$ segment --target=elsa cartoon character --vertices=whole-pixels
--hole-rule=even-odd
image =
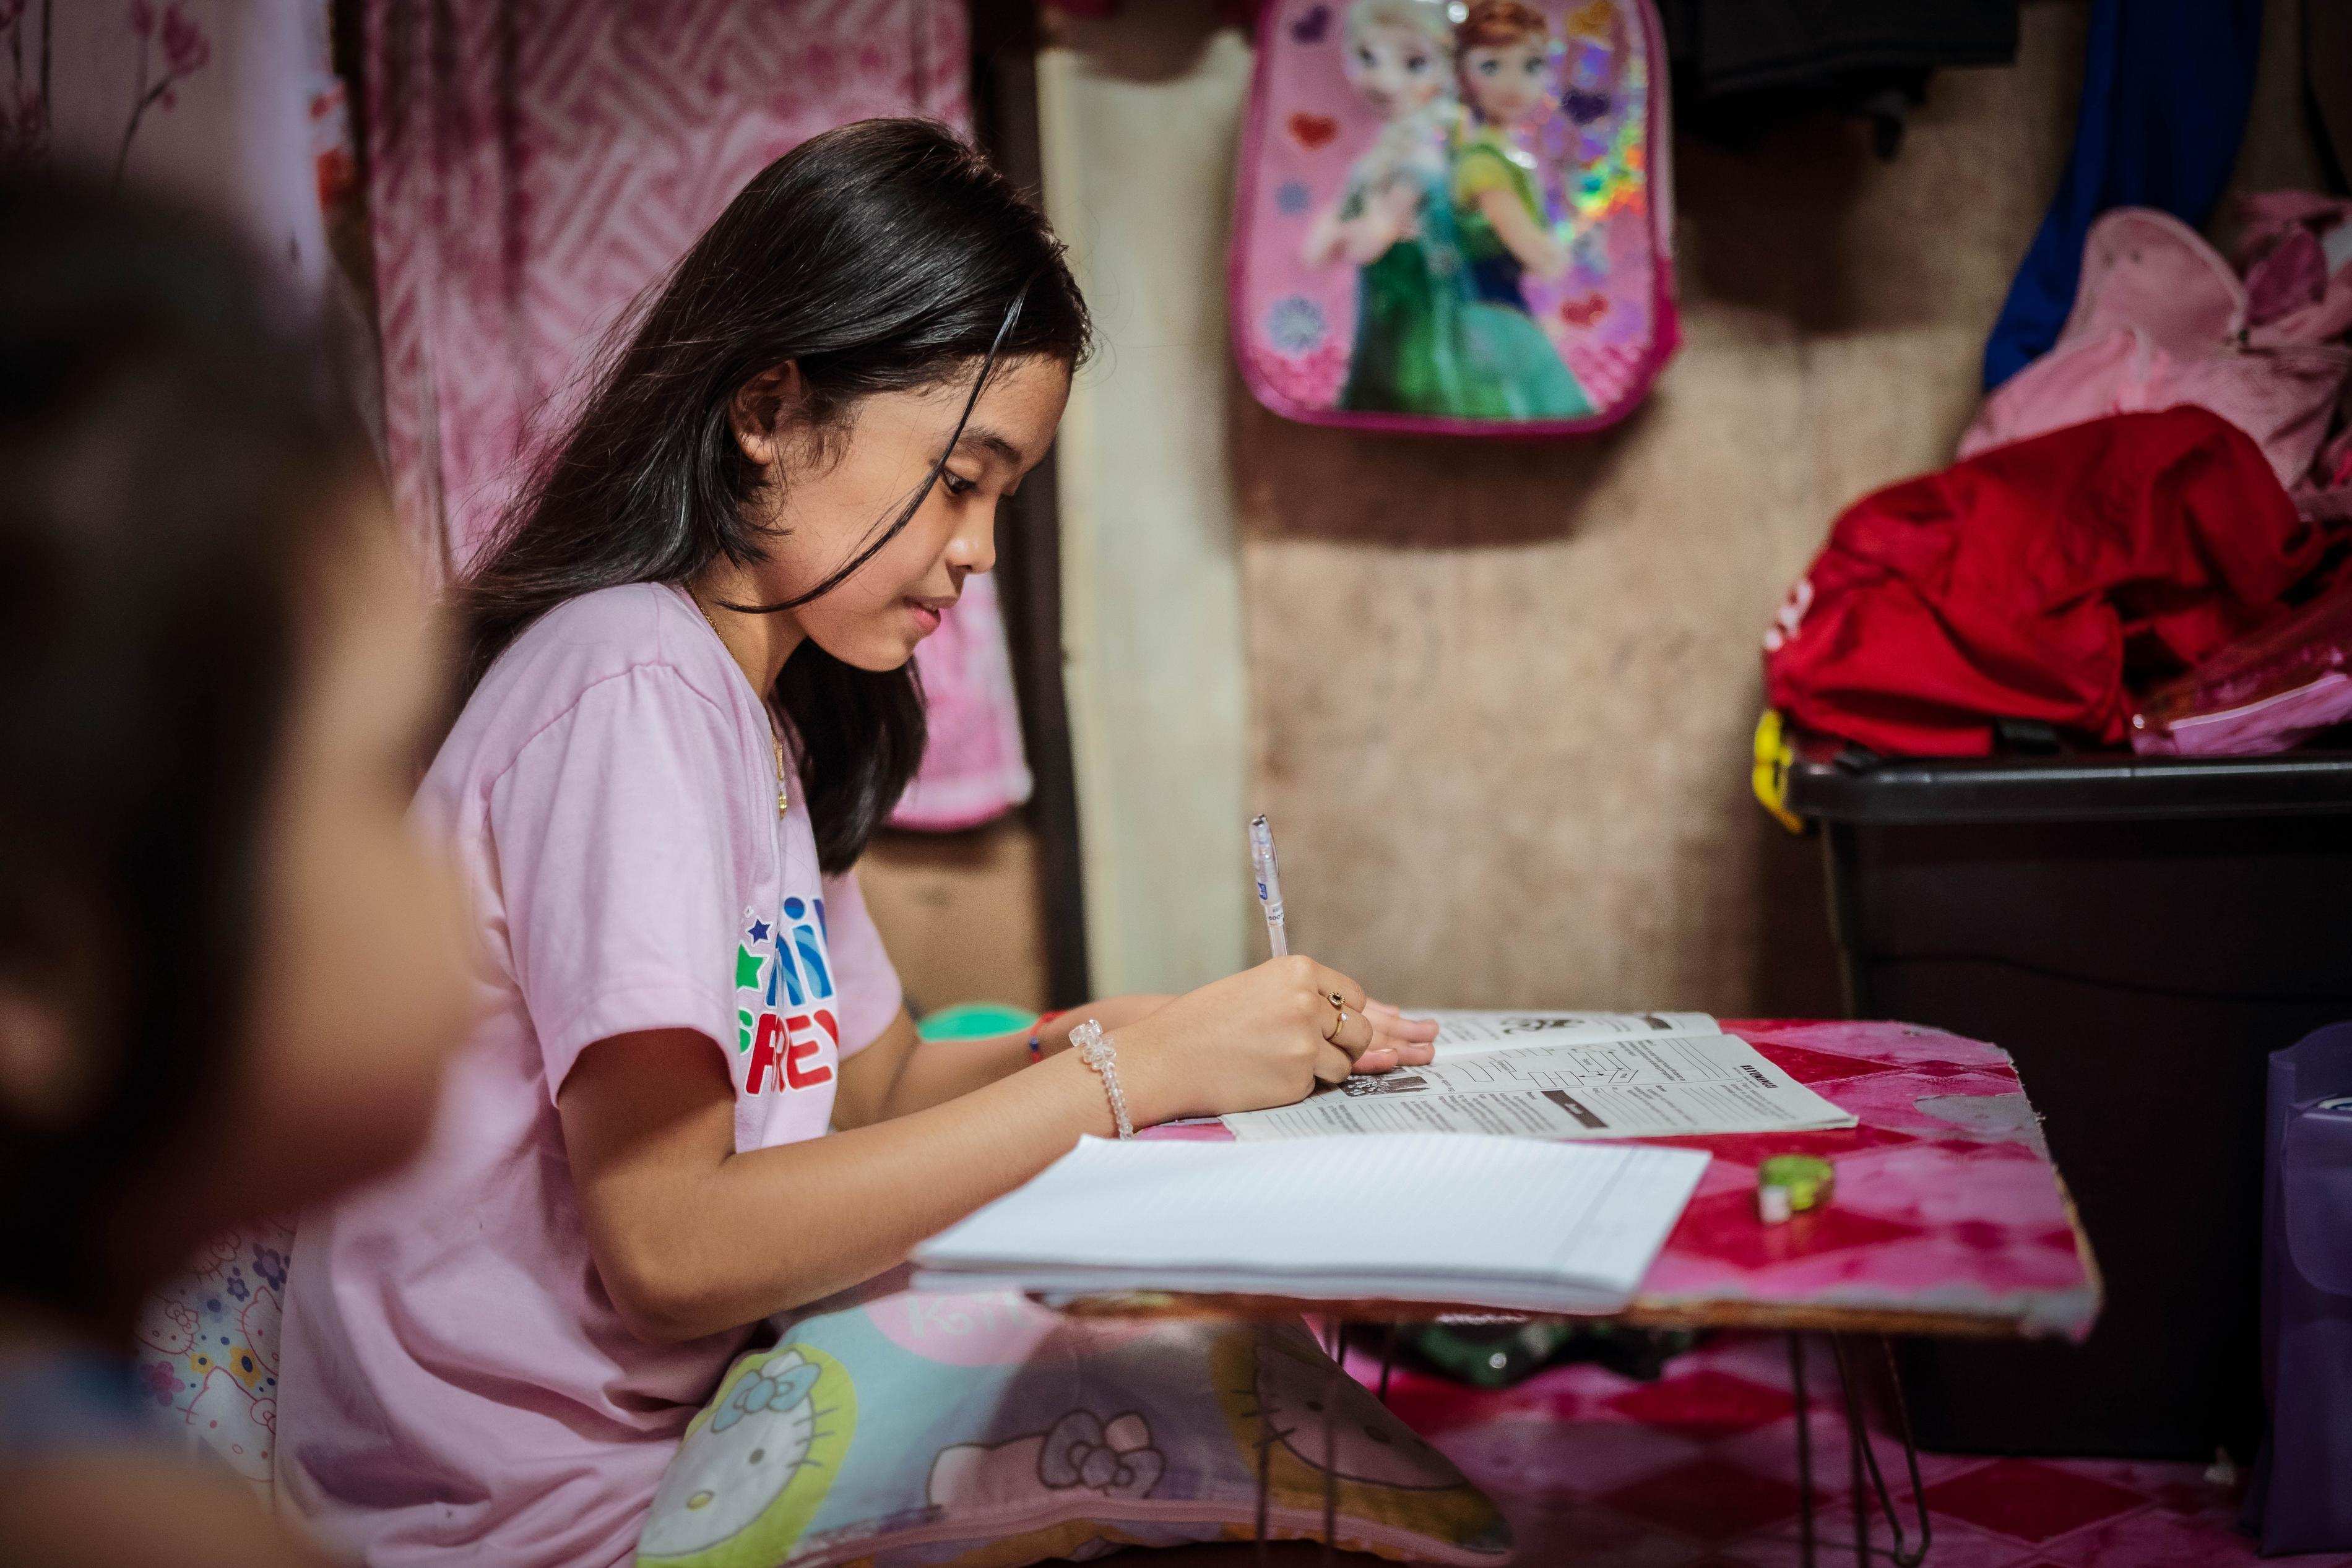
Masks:
[[[1464,315],[1465,355],[1477,371],[1478,413],[1493,417],[1565,418],[1591,413],[1592,405],[1529,310],[1524,278],[1529,272],[1548,282],[1564,274],[1570,257],[1544,224],[1533,155],[1523,143],[1524,131],[1554,113],[1549,26],[1541,13],[1519,0],[1472,0],[1453,35],[1464,121],[1453,161],[1449,193],[1472,306]]]
[[[1347,16],[1342,42],[1347,81],[1385,121],[1373,144],[1356,161],[1339,200],[1311,226],[1303,250],[1307,265],[1318,267],[1343,258],[1360,267],[1354,344],[1339,408],[1440,414],[1459,413],[1458,334],[1454,314],[1462,296],[1445,194],[1449,128],[1454,117],[1452,37],[1444,9],[1433,0],[1357,0]]]

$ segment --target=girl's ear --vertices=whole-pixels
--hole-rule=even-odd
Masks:
[[[746,457],[762,469],[773,468],[781,457],[787,427],[797,422],[806,404],[806,386],[796,362],[789,361],[755,377],[738,389],[731,401],[730,413],[733,433]]]
[[[81,1110],[95,1085],[92,1065],[76,1046],[64,1009],[15,980],[0,978],[0,1113],[21,1126],[60,1126],[69,1124]]]

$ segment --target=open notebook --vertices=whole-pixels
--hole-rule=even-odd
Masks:
[[[1694,1150],[1543,1143],[1510,1137],[1420,1133],[1255,1144],[1086,1139],[1036,1178],[924,1243],[914,1251],[918,1289],[1003,1288],[1069,1295],[1144,1290],[1260,1294],[1327,1301],[1393,1300],[1538,1312],[1612,1312],[1629,1301],[1704,1173],[1709,1155]]]

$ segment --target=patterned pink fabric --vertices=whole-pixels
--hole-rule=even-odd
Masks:
[[[2352,362],[2352,352],[2332,340],[2345,329],[2336,302],[2251,328],[2247,291],[2226,260],[2189,227],[2166,213],[2123,207],[2100,217],[2087,235],[2077,298],[2057,344],[1990,395],[1958,445],[1960,457],[2105,415],[2193,403],[2221,414],[2258,442],[2283,486],[2295,490],[2311,472]]]
[[[384,369],[386,435],[397,506],[440,577],[460,574],[476,559],[535,444],[563,426],[606,335],[753,172],[811,134],[862,118],[919,113],[961,127],[968,123],[968,28],[961,0],[453,0],[431,5],[370,0],[366,9],[370,198]],[[981,579],[917,658],[930,707],[931,744],[919,780],[896,820],[902,825],[942,830],[982,821],[1024,800],[1030,790],[995,591]]]
[[[1398,1364],[1390,1381],[1390,1406],[1456,1463],[1505,1512],[1521,1565],[1603,1564],[1644,1568],[1792,1568],[1801,1562],[1799,1430],[1784,1337],[1724,1334],[1670,1362],[1657,1381],[1633,1381],[1591,1363],[1557,1365],[1504,1392],[1475,1389]],[[1932,1525],[1931,1568],[2253,1568],[2263,1562],[2300,1568],[2352,1568],[2352,1552],[2260,1559],[2254,1541],[2236,1529],[2242,1498],[2239,1481],[2209,1475],[2205,1462],[1990,1457],[1921,1454],[1921,1478]],[[1807,1359],[1817,1562],[1838,1566],[1854,1562],[1846,1431],[1830,1347],[1814,1338]],[[1871,1437],[1896,1508],[1908,1524],[1915,1508],[1899,1446],[1882,1429]],[[1362,1334],[1349,1369],[1365,1383],[1381,1381],[1377,1335]],[[1874,1563],[1891,1561],[1885,1517],[1873,1521]],[[1875,1363],[1871,1345],[1853,1341],[1864,1368]],[[2036,1435],[2021,1425],[2015,1439],[2030,1447]]]
[[[173,193],[236,224],[273,265],[288,307],[307,317],[317,313],[329,288],[331,267],[320,207],[340,198],[352,162],[343,89],[330,62],[330,0],[247,5],[189,0],[0,0],[0,159],[53,160]]]
[[[260,1221],[217,1239],[200,1249],[185,1272],[152,1296],[143,1308],[132,1348],[138,1383],[167,1427],[177,1431],[192,1449],[225,1465],[266,1500],[271,1495],[283,1291],[292,1245],[291,1228],[277,1221]]]
[[[2076,1244],[2055,1170],[2013,1064],[2000,1049],[1930,1029],[1889,1022],[1727,1020],[1724,1026],[1860,1122],[1856,1129],[1787,1135],[1745,1135],[1661,1141],[1710,1151],[1716,1158],[1639,1292],[1641,1305],[1676,1308],[1704,1303],[1836,1305],[1863,1309],[1948,1312],[2017,1319],[2033,1333],[2084,1338],[2097,1314],[2100,1292]],[[1780,1153],[1822,1154],[1836,1166],[1835,1194],[1829,1207],[1774,1228],[1756,1216],[1756,1165]],[[1153,1131],[1151,1136],[1229,1137],[1214,1124]]]
[[[2021,1318],[2031,1331],[2080,1340],[2090,1332],[2101,1299],[2072,1228],[2056,1171],[2013,1063],[2000,1048],[1929,1029],[1888,1022],[1783,1022],[1732,1020],[1725,1026],[1861,1123],[1847,1132],[1685,1140],[1716,1155],[1701,1186],[1640,1291],[1644,1304],[1675,1305],[1704,1299],[1997,1314]],[[1838,1180],[1831,1206],[1783,1227],[1764,1228],[1755,1217],[1755,1165],[1770,1154],[1819,1153],[1833,1162]]]

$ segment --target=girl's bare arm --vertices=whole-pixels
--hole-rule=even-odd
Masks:
[[[682,1341],[735,1327],[834,1292],[895,1266],[917,1242],[1041,1170],[1084,1134],[1115,1132],[1099,1080],[1073,1055],[1003,1078],[946,1105],[806,1141],[738,1153],[734,1147],[735,1093],[721,1056],[708,1038],[689,1030],[622,1035],[588,1048],[569,1075],[557,1100],[592,1253],[609,1296],[631,1329],[648,1340]]]
[[[861,1126],[948,1102],[1031,1065],[1028,1031],[984,1038],[926,1042],[919,1039],[912,1020],[903,1009],[879,1037],[843,1064],[834,1118],[836,1127]],[[1074,1009],[1037,1026],[1041,1054],[1051,1057],[1067,1048],[1069,1031],[1087,1018],[1094,1018],[1107,1030],[1117,1030],[1139,1020],[1171,999],[1165,996],[1138,995],[1106,998]]]
[[[1530,273],[1546,281],[1557,279],[1567,268],[1567,252],[1532,218],[1512,192],[1500,188],[1485,191],[1476,197],[1478,209],[1489,221],[1502,243]]]
[[[739,1326],[832,1293],[899,1263],[915,1243],[1034,1175],[1084,1135],[1115,1131],[1101,1078],[1066,1051],[928,1107],[814,1139],[739,1153],[734,1146],[735,1094],[719,1046],[694,1030],[655,1030],[614,1037],[588,1047],[563,1082],[557,1103],[591,1252],[609,1298],[633,1329],[648,1338],[682,1341]],[[1390,1011],[1376,1028],[1354,980],[1294,955],[1182,996],[1119,1032],[1118,1070],[1135,1124],[1295,1102],[1318,1080],[1337,1081],[1400,1025]],[[1347,1004],[1346,1022],[1335,1024],[1334,990]]]
[[[862,1126],[947,1103],[1032,1064],[1028,1032],[969,1040],[928,1041],[919,1040],[912,1020],[903,1009],[879,1037],[843,1063],[833,1123],[839,1128]],[[1374,1038],[1356,1063],[1359,1072],[1381,1072],[1430,1061],[1437,1030],[1433,1020],[1407,1019],[1394,1007],[1373,999],[1365,1009]],[[1071,1030],[1090,1018],[1109,1032],[1126,1029],[1174,999],[1165,995],[1138,994],[1106,998],[1075,1008],[1042,1023],[1035,1030],[1042,1057],[1052,1057],[1067,1049]]]

